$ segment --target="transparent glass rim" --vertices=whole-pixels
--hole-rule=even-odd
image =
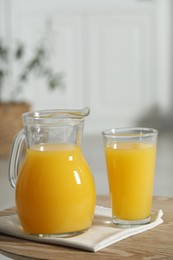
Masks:
[[[152,136],[156,136],[158,134],[158,130],[153,128],[139,127],[123,127],[119,128],[112,128],[101,132],[104,137],[108,137],[125,138],[145,137]]]
[[[75,122],[76,120],[76,123],[80,121],[83,121],[85,117],[89,115],[90,111],[91,110],[87,107],[86,107],[82,109],[57,109],[39,110],[35,111],[27,112],[22,115],[23,121],[26,124],[36,124],[34,123],[43,124],[53,124],[65,122],[70,122],[68,121]]]

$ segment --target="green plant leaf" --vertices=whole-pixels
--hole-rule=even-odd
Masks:
[[[16,50],[15,53],[15,58],[18,60],[23,58],[24,54],[24,48],[23,44],[19,44],[19,45]]]

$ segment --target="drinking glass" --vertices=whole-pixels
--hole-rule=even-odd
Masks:
[[[133,127],[135,128],[114,128],[102,132],[107,170],[110,195],[112,209],[113,223],[127,226],[145,224],[150,222],[152,203],[152,198],[154,177],[156,153],[156,149],[158,132],[157,130],[149,128]]]

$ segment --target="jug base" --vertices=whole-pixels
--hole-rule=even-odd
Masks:
[[[58,233],[42,234],[38,234],[28,233],[28,235],[31,235],[37,237],[41,239],[44,238],[42,239],[57,238],[64,238],[71,237],[75,236],[80,235],[88,230],[90,228],[87,228],[82,230],[76,231],[75,231],[64,233]]]

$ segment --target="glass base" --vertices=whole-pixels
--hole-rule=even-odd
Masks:
[[[50,237],[55,238],[62,238],[71,237],[75,236],[80,235],[88,230],[88,228],[85,229],[77,231],[75,231],[64,233],[55,233],[43,234],[39,234],[27,233],[30,235],[41,238],[52,238]]]
[[[113,223],[116,224],[117,227],[122,228],[129,228],[134,227],[140,225],[142,225],[150,223],[151,219],[151,217],[150,216],[144,219],[138,220],[123,220],[116,218],[118,217],[113,216]]]

